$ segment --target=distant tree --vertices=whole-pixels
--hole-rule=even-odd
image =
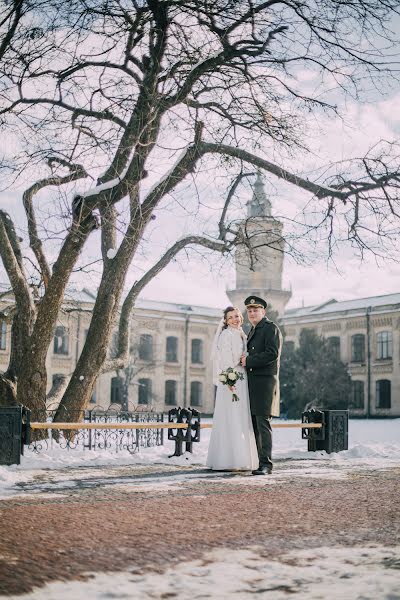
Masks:
[[[252,251],[245,226],[239,225],[231,208],[237,185],[254,167],[292,185],[306,195],[305,205],[313,203],[310,220],[300,218],[303,233],[327,238],[330,253],[343,238],[364,252],[366,248],[382,249],[385,241],[394,246],[397,238],[399,169],[396,145],[390,140],[355,160],[302,174],[293,169],[293,158],[307,152],[307,119],[325,113],[338,116],[337,101],[344,95],[360,98],[365,90],[397,75],[396,36],[389,27],[398,13],[397,0],[284,0],[0,0],[0,132],[11,141],[2,151],[1,180],[9,190],[17,182],[26,189],[15,201],[24,211],[25,225],[22,239],[19,222],[0,210],[0,254],[14,297],[11,358],[5,373],[0,375],[0,402],[14,400],[37,410],[45,407],[47,383],[46,358],[73,269],[82,268],[85,244],[98,228],[100,235],[97,258],[102,268],[91,321],[83,350],[66,387],[55,420],[63,421],[89,403],[96,380],[103,371],[124,368],[129,354],[130,317],[138,294],[178,253],[196,247],[206,252],[231,253],[240,244]],[[205,236],[196,229],[169,242],[129,290],[125,288],[130,265],[140,263],[152,221],[163,208],[174,222],[174,208],[181,206],[193,217],[208,200],[197,196],[196,180],[201,171],[213,182],[218,175],[233,183],[209,216]],[[115,321],[119,321],[118,351],[114,358],[106,358]],[[59,190],[58,202],[49,203],[46,190]],[[302,72],[315,80],[305,87]],[[159,177],[152,186],[147,182],[154,171]],[[192,194],[182,192],[193,181]]]
[[[281,391],[282,411],[289,418],[299,418],[303,410],[312,407],[330,409],[347,409],[349,405],[351,389],[351,379],[347,371],[346,365],[340,361],[328,340],[318,335],[313,331],[305,329],[300,334],[299,345],[297,349],[290,345],[285,345],[282,354],[280,378],[281,384]]]

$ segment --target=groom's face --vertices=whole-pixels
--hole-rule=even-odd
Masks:
[[[265,315],[265,309],[261,307],[255,307],[251,306],[246,309],[248,310],[247,311],[248,319],[252,326],[256,326],[263,318]]]

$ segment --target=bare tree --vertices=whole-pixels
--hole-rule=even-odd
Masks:
[[[367,79],[377,87],[384,78],[394,78],[395,38],[389,29],[400,5],[393,0],[355,0],[345,3],[340,0],[258,0],[69,0],[1,0],[1,50],[0,126],[12,141],[12,152],[3,152],[3,176],[25,182],[26,190],[22,197],[29,239],[28,248],[23,245],[7,212],[0,211],[0,253],[15,297],[11,359],[6,373],[1,376],[2,396],[38,409],[44,406],[47,380],[45,361],[67,285],[89,235],[100,226],[103,269],[86,342],[55,419],[67,419],[69,410],[87,406],[97,377],[103,370],[123,368],[128,356],[130,315],[138,294],[181,250],[196,246],[224,254],[249,241],[230,213],[233,193],[222,204],[213,229],[206,235],[191,234],[177,240],[123,297],[127,271],[141,247],[154,212],[169,198],[172,203],[182,184],[202,168],[225,169],[230,176],[241,176],[245,162],[307,192],[318,206],[319,221],[314,217],[307,226],[312,230],[328,229],[328,240],[334,240],[336,219],[347,224],[346,237],[364,249],[370,245],[370,236],[392,240],[398,217],[399,168],[393,143],[314,181],[268,159],[274,151],[306,152],[306,136],[302,126],[307,115],[324,111],[335,115],[337,94],[360,95]],[[53,234],[49,237],[38,215],[43,191],[55,187],[69,196],[70,213],[52,213]],[[160,156],[171,158],[170,170],[149,190],[146,179]],[[315,72],[322,86],[307,94],[295,75],[297,68]],[[118,356],[108,361],[107,351],[114,322],[119,317]],[[30,284],[27,265],[34,264],[41,280],[33,289]],[[120,206],[128,206],[124,221],[119,216]],[[72,192],[74,182],[81,182],[81,193]],[[64,233],[53,224],[67,221]]]

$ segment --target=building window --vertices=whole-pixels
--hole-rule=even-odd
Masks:
[[[364,409],[364,381],[351,381],[351,408],[356,409]]]
[[[203,362],[203,341],[199,339],[192,339],[191,346],[191,359],[192,363],[197,364],[202,364]]]
[[[6,350],[6,343],[7,329],[7,325],[5,320],[0,320],[0,350]]]
[[[67,355],[68,353],[69,340],[67,330],[64,326],[57,326],[55,330],[54,341],[54,354],[63,355]]]
[[[152,388],[152,383],[151,379],[146,378],[142,378],[138,380],[139,387],[138,388],[138,404],[151,404]]]
[[[198,406],[202,406],[202,383],[197,381],[193,381],[192,383],[191,381],[190,394],[190,405],[193,407]]]
[[[174,337],[167,337],[166,342],[166,361],[169,362],[177,362],[178,360],[178,338]]]
[[[384,380],[378,380],[376,383],[376,407],[383,409],[391,409],[391,384],[390,380]]]
[[[340,337],[336,336],[332,336],[327,339],[328,345],[332,353],[336,359],[340,360]]]
[[[110,400],[111,404],[121,404],[122,406],[123,398],[123,381],[121,377],[113,377],[111,380],[111,389]]]
[[[173,380],[167,380],[165,383],[165,404],[173,406],[177,404],[177,382]]]
[[[152,335],[148,334],[142,334],[140,336],[138,353],[139,355],[139,359],[149,361],[153,360],[153,339]]]
[[[364,334],[357,334],[352,336],[351,341],[351,362],[365,362],[365,338]]]
[[[385,331],[377,333],[377,359],[392,359],[392,345],[393,347],[392,338],[392,332]]]
[[[293,353],[295,349],[295,345],[294,341],[285,341],[283,344],[282,352],[284,352],[288,354],[291,353]]]

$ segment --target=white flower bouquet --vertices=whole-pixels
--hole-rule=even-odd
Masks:
[[[223,371],[219,375],[219,381],[224,385],[228,385],[232,392],[232,401],[238,401],[239,397],[237,396],[236,391],[234,386],[238,380],[243,380],[244,376],[243,374],[232,367],[230,367]]]

